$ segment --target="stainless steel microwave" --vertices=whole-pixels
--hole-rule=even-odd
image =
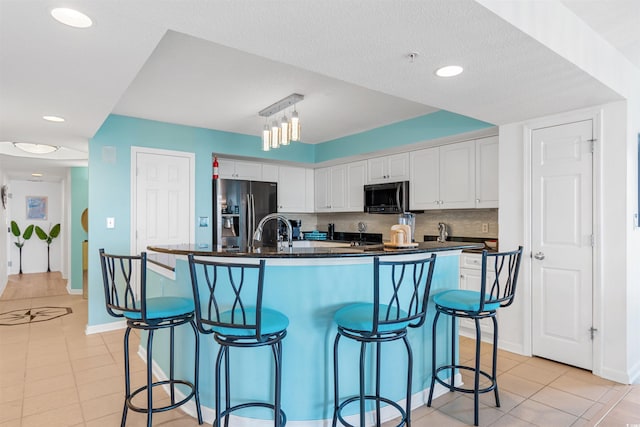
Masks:
[[[378,184],[364,185],[364,211],[369,213],[388,214],[396,214],[403,213],[409,210],[409,181]]]

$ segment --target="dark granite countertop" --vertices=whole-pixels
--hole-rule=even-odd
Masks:
[[[442,242],[431,241],[427,242],[420,242],[417,247],[395,249],[385,248],[383,244],[371,244],[362,246],[344,247],[327,247],[293,248],[282,250],[275,248],[257,248],[253,250],[244,252],[231,250],[213,248],[209,246],[182,244],[178,245],[167,245],[149,246],[147,250],[163,254],[186,255],[191,253],[202,256],[269,258],[309,258],[332,257],[352,257],[365,256],[388,255],[396,253],[407,253],[434,252],[456,250],[481,249],[484,245],[472,242]]]

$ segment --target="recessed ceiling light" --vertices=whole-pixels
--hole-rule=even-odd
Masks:
[[[17,148],[23,151],[33,154],[46,154],[51,153],[58,150],[60,147],[46,144],[42,144],[19,142],[14,142],[13,145]]]
[[[456,76],[462,73],[463,71],[463,67],[456,65],[448,65],[450,66],[445,66],[440,68],[436,70],[435,74],[440,77],[451,77]]]
[[[46,115],[42,117],[45,120],[52,122],[64,122],[65,120],[64,118],[57,116],[50,115]]]
[[[41,173],[32,173],[31,176],[36,177],[41,177],[44,175]]]
[[[56,8],[51,11],[51,15],[59,22],[66,25],[76,28],[87,28],[92,26],[92,20],[86,15],[80,12],[73,9],[65,8]]]

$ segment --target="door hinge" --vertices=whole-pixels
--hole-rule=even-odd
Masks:
[[[594,340],[595,333],[599,330],[597,329],[592,326],[589,330],[590,334],[590,339],[593,340]]]
[[[588,142],[590,142],[590,148],[589,148],[591,153],[594,153],[595,149],[595,142],[598,140],[596,139],[589,139]]]
[[[590,237],[590,239],[591,247],[595,247],[595,238],[593,234]]]

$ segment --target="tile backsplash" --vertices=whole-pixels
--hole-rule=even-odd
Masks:
[[[435,210],[416,214],[416,241],[422,241],[422,235],[438,235],[438,223],[443,222],[447,225],[450,236],[463,237],[473,237],[493,239],[498,238],[498,209],[469,209],[465,210]],[[302,220],[302,230],[307,231],[315,229],[326,232],[328,223],[335,223],[335,231],[350,232],[358,232],[358,222],[364,222],[367,226],[366,232],[373,233],[382,233],[384,240],[390,240],[390,227],[398,222],[398,215],[390,215],[359,213],[324,213],[320,214],[289,214],[288,217]],[[487,231],[483,233],[483,224]]]

